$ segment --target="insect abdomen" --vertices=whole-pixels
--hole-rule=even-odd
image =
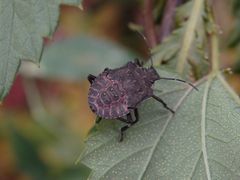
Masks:
[[[88,97],[90,107],[98,116],[109,119],[113,119],[116,118],[121,117],[129,113],[127,99],[126,94],[117,81],[110,80],[103,75],[96,79],[91,86],[89,93],[89,99]],[[101,81],[101,84],[97,83]],[[97,87],[98,89],[95,88]],[[95,92],[98,91],[97,93]]]

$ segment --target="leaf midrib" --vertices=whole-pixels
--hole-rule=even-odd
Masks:
[[[103,148],[101,147],[105,146],[113,141],[115,138],[113,135],[112,138],[109,139],[91,151],[86,153],[88,154],[84,157],[86,158],[90,156],[91,156],[92,153],[98,149]],[[143,127],[141,126],[150,125],[152,123],[153,123],[159,119],[154,119],[156,120],[149,121],[146,123],[145,123],[135,126],[131,127],[134,129],[137,129]],[[135,152],[140,151],[146,148],[147,147],[143,147],[143,149],[140,149]],[[116,165],[112,165],[114,166],[110,166],[109,169],[110,169]],[[148,147],[152,147],[152,145],[148,145],[150,146],[146,146]],[[166,115],[162,116],[160,117],[165,117]],[[100,134],[100,131],[99,133],[97,132],[96,134]],[[105,173],[106,174],[108,172],[105,172]],[[125,158],[126,157],[122,158],[125,159]],[[81,156],[83,156],[82,154]],[[109,170],[105,170],[107,171]]]
[[[203,95],[201,113],[201,149],[203,157],[205,168],[206,173],[207,177],[208,180],[211,180],[211,176],[209,167],[208,158],[206,143],[206,116],[207,104],[207,100],[210,88],[210,86],[214,78],[214,76],[210,75],[206,83],[206,84]]]

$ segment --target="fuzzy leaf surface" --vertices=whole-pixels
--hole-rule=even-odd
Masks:
[[[208,79],[198,83],[198,91],[193,90],[185,85],[172,81],[167,81],[161,80],[155,84],[155,94],[159,96],[171,107],[175,110],[175,115],[173,115],[163,108],[162,105],[152,99],[147,100],[140,105],[139,110],[140,120],[126,132],[123,142],[118,142],[119,129],[124,125],[119,122],[112,120],[103,120],[100,124],[95,126],[87,141],[87,146],[84,154],[82,154],[82,162],[93,170],[90,179],[132,179],[186,179],[239,179],[240,177],[240,117],[240,105],[238,97],[232,92],[221,75],[219,74]],[[165,71],[158,71],[163,76],[173,77],[174,75]],[[162,90],[161,94],[158,90]]]
[[[57,24],[59,13],[59,7],[60,3],[63,3],[73,5],[78,5],[81,0],[27,0],[23,1],[15,0],[0,0],[0,67],[0,101],[4,98],[8,92],[13,82],[15,75],[17,72],[20,65],[21,60],[31,60],[37,64],[39,63],[42,50],[43,40],[42,38],[49,36],[53,33]]]

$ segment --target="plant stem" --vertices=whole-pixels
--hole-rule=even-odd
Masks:
[[[214,27],[215,31],[214,29],[211,35],[211,56],[212,68],[212,72],[215,73],[219,70],[219,42],[216,30],[216,27]]]
[[[149,42],[150,48],[154,47],[155,45],[156,47],[157,41],[156,32],[155,30],[153,16],[152,14],[153,10],[152,12],[153,6],[153,1],[151,0],[145,0],[144,3],[144,8],[143,12],[144,16],[144,24],[143,22],[144,29],[147,39]]]
[[[200,18],[202,11],[204,3],[204,0],[194,0],[193,5],[190,16],[189,20],[188,20],[184,36],[183,37],[182,47],[181,48],[178,57],[177,72],[181,74],[183,73],[185,64],[187,60],[190,49],[194,39],[195,33],[196,27],[197,29],[198,19]]]
[[[177,5],[181,4],[182,2],[182,0],[167,0],[166,5],[164,9],[164,13],[160,28],[158,39],[159,42],[161,42],[164,38],[170,34],[173,26],[173,16],[174,16]]]
[[[26,77],[23,77],[23,81],[24,89],[26,96],[27,101],[29,106],[30,112],[34,120],[41,123],[42,125],[44,118],[45,120],[46,114],[47,114],[43,104],[42,101],[39,90],[38,89],[34,80],[30,78]]]
[[[211,48],[211,53],[212,73],[217,73],[219,70],[219,44],[218,33],[218,29],[215,23],[214,15],[213,10],[213,4],[209,4],[208,13],[208,20],[212,27],[211,28],[210,36]]]

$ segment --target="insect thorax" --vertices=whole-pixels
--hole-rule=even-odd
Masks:
[[[114,118],[123,116],[129,113],[129,107],[136,107],[139,103],[153,95],[152,84],[160,78],[156,71],[153,67],[147,68],[141,67],[133,62],[129,62],[123,67],[111,70],[107,69],[96,78],[91,86],[89,93],[89,98],[88,98],[91,109],[98,115],[102,117],[109,118]]]

